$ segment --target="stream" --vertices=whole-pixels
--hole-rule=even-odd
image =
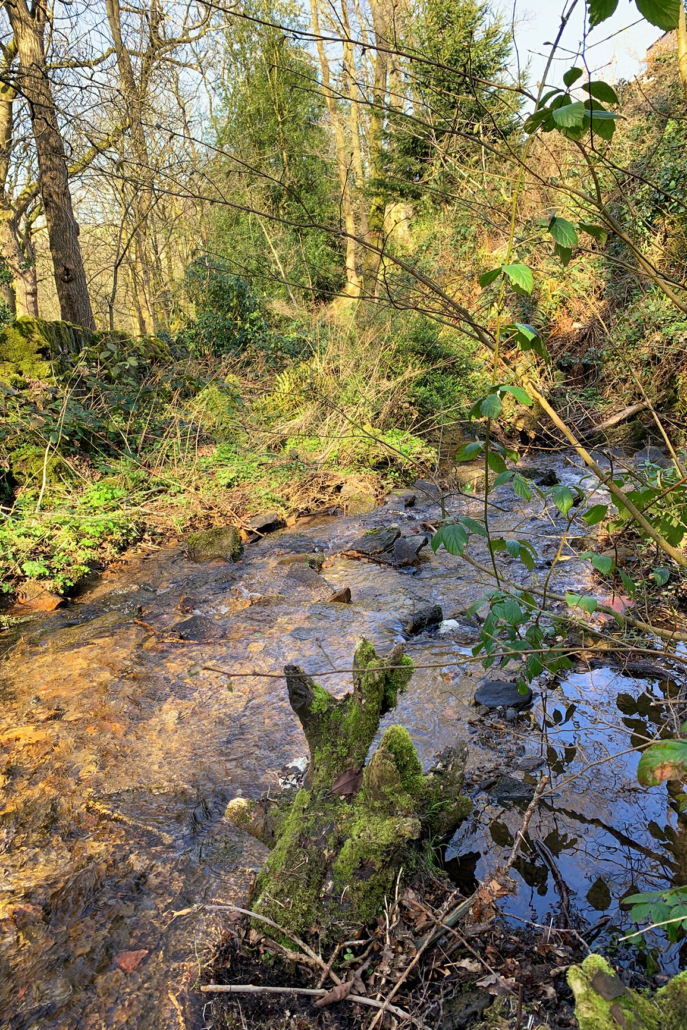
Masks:
[[[180,542],[112,566],[67,607],[24,619],[0,635],[3,662],[0,695],[0,1026],[9,1030],[203,1028],[203,997],[193,988],[221,936],[224,916],[193,907],[206,902],[245,903],[251,877],[265,859],[264,847],[223,820],[228,800],[277,788],[279,769],[308,752],[300,727],[289,707],[283,679],[267,677],[294,661],[338,695],[350,689],[350,675],[324,673],[350,667],[356,641],[363,634],[383,653],[404,636],[403,626],[417,609],[437,602],[458,627],[411,636],[405,647],[418,667],[396,711],[383,720],[406,725],[426,767],[439,750],[460,740],[469,743],[468,788],[476,808],[447,848],[447,868],[467,891],[509,853],[528,800],[498,800],[493,787],[505,775],[521,781],[525,793],[544,770],[554,775],[554,793],[536,812],[516,867],[517,894],[503,899],[502,910],[514,925],[557,923],[561,905],[551,871],[531,842],[543,841],[569,891],[576,928],[597,928],[596,948],[634,929],[619,901],[629,893],[687,882],[687,822],[678,820],[665,788],[643,789],[636,783],[637,754],[624,754],[634,734],[653,734],[665,716],[665,684],[630,678],[611,668],[576,669],[544,693],[537,683],[532,708],[509,723],[502,712],[480,717],[471,700],[487,674],[478,662],[464,663],[479,627],[464,611],[491,584],[461,559],[425,548],[417,571],[353,560],[340,555],[364,529],[396,523],[406,536],[439,518],[439,505],[421,496],[408,510],[389,504],[363,517],[310,517],[247,547],[240,562],[192,563]],[[504,486],[494,493],[493,528],[531,539],[541,555],[536,574],[543,576],[558,544],[557,520]],[[650,972],[672,973],[687,964],[687,948],[649,936]],[[556,591],[596,589],[587,563],[564,562],[552,580]],[[196,613],[215,625],[204,642],[174,640],[171,628]],[[294,576],[294,555],[317,551],[327,556],[320,576]],[[568,484],[582,477],[572,462],[559,458],[544,464]],[[483,499],[464,496],[451,501],[450,510],[481,517]],[[329,595],[348,586],[352,604],[327,603]],[[210,665],[235,673],[229,690],[226,677],[200,667]]]

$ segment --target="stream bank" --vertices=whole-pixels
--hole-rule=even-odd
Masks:
[[[531,708],[513,717],[475,709],[474,693],[488,676],[469,654],[478,629],[464,611],[489,585],[478,571],[444,552],[422,548],[419,568],[349,559],[343,555],[364,531],[396,524],[411,543],[439,518],[438,503],[419,493],[414,508],[397,500],[364,516],[307,518],[246,548],[240,562],[193,563],[179,544],[107,572],[69,607],[28,620],[3,634],[0,884],[1,973],[0,1012],[10,1030],[202,1025],[203,998],[194,990],[223,933],[223,917],[192,907],[211,900],[240,904],[266,854],[261,845],[224,821],[228,801],[276,789],[281,768],[306,753],[304,738],[289,706],[280,669],[294,661],[338,695],[350,689],[349,667],[357,639],[364,634],[382,654],[392,649],[417,611],[438,604],[455,625],[423,631],[405,641],[417,669],[390,720],[407,726],[426,768],[441,749],[463,741],[469,745],[468,779],[476,810],[448,847],[448,868],[466,890],[508,853],[539,771],[552,772],[557,791],[534,816],[529,838],[543,841],[567,885],[579,925],[599,928],[597,942],[603,947],[633,928],[620,902],[627,893],[687,882],[687,833],[662,788],[645,790],[636,783],[637,754],[625,754],[632,734],[645,733],[665,718],[665,696],[658,682],[635,680],[610,668],[576,669],[544,695],[539,684]],[[556,923],[561,914],[554,875],[533,846],[523,851],[515,868],[520,890],[501,904],[512,925]],[[537,544],[542,572],[558,546],[553,518],[506,487],[495,493],[494,529],[515,531]],[[625,948],[622,958],[647,983],[686,964],[685,949],[649,938],[650,962]],[[556,590],[587,588],[590,572],[578,562],[568,562],[555,577]],[[562,483],[578,481],[582,472],[562,459],[549,464]],[[479,516],[481,500],[464,496],[451,503],[463,513]],[[301,562],[305,554],[323,555],[321,572]],[[351,590],[351,604],[330,603],[333,592]],[[226,676],[201,668],[209,664],[235,674],[228,689]]]

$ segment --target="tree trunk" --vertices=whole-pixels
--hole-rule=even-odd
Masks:
[[[679,16],[677,32],[678,54],[678,63],[679,69],[686,100],[687,98],[687,21],[684,4],[684,0],[680,0],[679,9]]]
[[[227,819],[274,847],[256,883],[255,911],[268,915],[283,927],[302,934],[317,926],[322,940],[344,939],[378,914],[395,889],[401,868],[408,870],[417,862],[419,842],[430,833],[434,838],[450,834],[471,809],[471,800],[460,795],[467,748],[450,749],[430,773],[423,775],[418,755],[405,728],[390,726],[368,764],[364,763],[383,716],[393,708],[412,675],[412,664],[399,644],[382,660],[364,639],[355,651],[353,692],[337,700],[295,665],[284,667],[290,703],[302,726],[310,749],[310,762],[303,789],[277,799],[267,797],[256,802],[238,798],[228,804]]]
[[[365,293],[377,293],[377,281],[384,242],[384,221],[386,201],[383,185],[385,174],[383,140],[389,59],[389,55],[378,49],[375,53],[373,96],[369,127],[369,156],[372,187],[368,218],[370,243],[377,249],[367,251],[365,263]],[[389,47],[389,20],[386,0],[372,0],[371,7],[375,41],[381,47]]]
[[[17,42],[20,64],[21,89],[29,105],[38,161],[41,196],[46,219],[57,292],[63,319],[88,328],[95,328],[79,240],[79,228],[73,212],[64,149],[45,60],[44,37],[48,13],[44,2],[36,2],[30,12],[25,0],[14,0],[6,9]]]

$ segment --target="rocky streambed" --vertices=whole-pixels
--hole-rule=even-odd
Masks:
[[[265,855],[262,846],[224,820],[227,802],[277,788],[282,768],[305,754],[305,741],[288,703],[280,669],[295,661],[337,694],[349,690],[354,643],[364,634],[382,654],[402,639],[417,669],[390,720],[406,725],[426,766],[440,750],[464,740],[469,746],[468,787],[476,807],[446,851],[448,869],[467,889],[508,853],[541,770],[553,775],[555,792],[537,811],[515,870],[520,890],[502,904],[514,924],[562,925],[560,880],[567,886],[569,914],[603,946],[632,928],[621,902],[627,893],[687,882],[687,831],[662,787],[645,791],[636,782],[637,755],[627,752],[633,738],[652,733],[665,716],[666,684],[630,678],[611,668],[576,669],[558,685],[536,684],[530,705],[496,692],[470,650],[479,628],[465,610],[489,585],[477,570],[442,551],[434,555],[425,543],[441,512],[429,488],[410,507],[402,493],[364,517],[312,517],[249,543],[239,561],[192,561],[182,541],[111,569],[70,606],[23,621],[1,635],[0,740],[0,1025],[13,1029],[203,1027],[203,1000],[195,988],[221,934],[224,916],[195,907],[211,901],[241,903]],[[554,517],[502,487],[494,494],[493,527],[531,539],[539,551],[538,575],[545,574],[558,542]],[[674,971],[687,962],[686,953],[656,936],[646,978]],[[555,576],[556,589],[588,589],[590,571],[571,560]],[[452,510],[479,516],[482,500],[463,496],[448,501]],[[577,482],[582,473],[564,459],[551,468],[563,482]]]

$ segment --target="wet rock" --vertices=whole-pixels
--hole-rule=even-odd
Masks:
[[[505,713],[505,722],[512,723],[516,721],[518,717],[518,713],[516,709],[512,707],[508,707]]]
[[[463,992],[448,1000],[443,1002],[443,1018],[440,1025],[442,1030],[458,1030],[472,1024],[475,1018],[483,1013],[492,1003],[493,999],[486,990],[475,989]]]
[[[246,529],[258,534],[267,534],[284,527],[285,521],[283,517],[277,512],[271,512],[271,513],[255,516],[246,521]]]
[[[519,761],[516,767],[518,770],[531,773],[541,766],[544,762],[543,757],[532,756],[530,757],[525,757]]]
[[[174,625],[171,632],[178,634],[181,639],[197,642],[208,642],[221,639],[224,635],[221,627],[211,619],[204,616],[199,616],[195,615],[190,618]]]
[[[479,687],[475,694],[475,703],[492,709],[501,707],[506,708],[522,709],[531,703],[533,695],[532,691],[528,686],[526,694],[521,694],[516,684],[511,682],[494,680],[488,680]]]
[[[426,546],[429,541],[429,537],[425,535],[416,535],[408,537],[400,537],[395,541],[393,556],[396,563],[401,566],[414,565],[418,565],[420,560],[419,555],[421,550]]]
[[[282,790],[297,789],[302,786],[309,766],[309,759],[306,755],[287,764],[279,771],[278,776],[279,785]]]
[[[416,635],[428,629],[439,625],[443,619],[443,612],[440,605],[436,604],[417,610],[403,628],[408,635]]]
[[[635,460],[639,462],[647,462],[664,467],[669,467],[672,463],[670,459],[663,449],[652,446],[646,446],[635,454]]]
[[[325,555],[321,552],[314,552],[312,553],[301,553],[293,554],[279,560],[278,564],[283,565],[304,564],[314,569],[319,572],[321,569],[325,559]]]
[[[178,611],[184,614],[191,614],[200,606],[200,600],[192,596],[182,596],[179,601],[177,607]]]
[[[526,467],[519,470],[522,476],[527,479],[534,482],[541,487],[549,487],[558,485],[560,481],[554,469],[544,469],[535,467],[527,468]]]
[[[30,609],[38,611],[52,611],[65,603],[64,598],[48,589],[47,583],[34,580],[27,580],[20,588],[17,594],[17,599],[20,604]]]
[[[535,790],[535,786],[521,781],[508,775],[502,775],[497,782],[489,792],[494,799],[502,803],[507,803],[513,801],[529,801],[534,796]]]
[[[279,549],[276,553],[290,553],[300,555],[304,555],[317,550],[317,544],[315,544],[312,538],[303,534],[296,534],[292,535],[285,535],[273,542],[277,544]]]
[[[351,592],[350,588],[346,587],[332,594],[327,600],[328,603],[334,603],[347,604],[351,603]]]
[[[380,554],[391,549],[401,534],[397,525],[386,527],[381,527],[367,531],[351,543],[347,549],[361,554],[372,555]]]
[[[192,534],[188,539],[187,545],[189,558],[198,562],[220,559],[231,561],[236,561],[241,553],[241,540],[239,530],[233,526],[219,526],[208,530]]]
[[[415,505],[416,499],[416,495],[411,489],[393,489],[387,494],[385,501],[385,505],[395,505],[399,507],[409,508]]]
[[[418,479],[412,486],[412,491],[417,495],[421,495],[424,500],[429,500],[436,501],[440,500],[442,493],[440,489],[434,483],[424,480]]]
[[[288,570],[286,577],[287,582],[297,583],[311,589],[317,589],[326,583],[316,570],[307,565],[298,563],[291,565]]]
[[[460,625],[458,621],[454,619],[449,619],[442,621],[439,627],[439,635],[447,635],[453,632],[460,630]]]

